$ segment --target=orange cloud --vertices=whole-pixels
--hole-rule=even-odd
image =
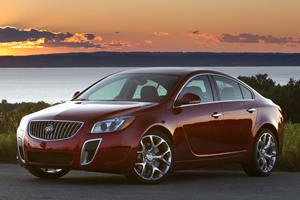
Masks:
[[[31,48],[58,47],[81,48],[87,48],[92,49],[103,48],[100,42],[102,38],[91,33],[78,33],[72,34],[68,32],[64,33],[60,32],[53,32],[45,30],[40,30],[31,28],[29,29],[19,29],[12,27],[7,26],[5,27],[0,27],[0,46],[6,46],[9,48]]]
[[[186,34],[183,34],[183,35],[191,37],[198,36],[199,32],[198,30],[194,31],[190,31]]]
[[[169,35],[169,33],[165,32],[154,32],[155,35]]]
[[[197,41],[194,42],[202,46],[214,46],[217,44],[213,43],[206,41],[203,42]]]
[[[159,47],[160,45],[153,44],[153,41],[149,40],[145,40],[145,43],[149,44],[151,46],[155,47]]]
[[[97,36],[91,33],[74,33],[74,34],[67,32],[65,33],[34,29],[32,28],[23,30],[12,27],[0,27],[0,47],[13,48],[69,48],[92,49],[98,49],[102,48],[107,49],[121,49],[125,47],[135,47],[141,44],[138,43],[132,44],[128,42],[122,41],[113,40],[109,43],[101,43],[102,39],[103,40],[101,36]]]
[[[113,40],[112,41],[111,43],[102,43],[103,48],[104,47],[107,47],[111,49],[122,49],[122,47],[135,47],[139,45],[140,45],[140,43],[132,44],[129,43],[129,42]]]

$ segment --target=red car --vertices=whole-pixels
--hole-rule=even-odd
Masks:
[[[59,178],[66,174],[72,169],[81,170],[124,174],[134,182],[150,184],[158,183],[166,179],[172,171],[177,170],[196,168],[226,163],[241,163],[246,173],[251,176],[267,176],[271,174],[282,150],[284,122],[280,107],[263,97],[243,82],[226,74],[210,70],[186,68],[146,68],[120,72],[104,78],[81,92],[76,92],[68,102],[48,108],[24,117],[21,121],[17,131],[18,153],[18,163],[35,176],[42,178]]]

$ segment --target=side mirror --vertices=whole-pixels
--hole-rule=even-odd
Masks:
[[[196,104],[201,102],[201,98],[197,95],[192,93],[185,93],[182,97],[182,98],[176,101],[175,104],[177,106],[179,106],[189,104]]]
[[[79,91],[74,92],[70,97],[69,100],[71,100],[78,96],[81,92]]]

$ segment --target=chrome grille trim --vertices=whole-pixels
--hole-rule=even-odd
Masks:
[[[84,123],[83,122],[75,121],[54,120],[31,120],[29,124],[29,135],[34,138],[36,139],[48,141],[61,140],[69,139],[70,138],[77,134],[78,131],[80,130]],[[48,133],[46,133],[45,128],[50,125],[52,125],[54,129],[53,130],[52,132]]]

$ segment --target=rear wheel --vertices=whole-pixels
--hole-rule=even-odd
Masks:
[[[248,175],[253,176],[266,176],[270,175],[273,171],[276,163],[277,157],[278,147],[277,142],[275,136],[270,130],[266,129],[265,129],[261,131],[260,131],[255,141],[253,149],[252,157],[250,163],[244,164],[242,165],[244,170]]]
[[[160,182],[164,180],[169,176],[173,169],[174,165],[175,157],[175,153],[173,145],[169,138],[165,135],[158,131],[150,131],[148,134],[144,135],[140,142],[139,147],[137,152],[137,156],[135,165],[133,173],[127,176],[130,180],[137,183],[148,184],[155,184]]]
[[[61,177],[67,174],[70,170],[57,169],[49,168],[44,168],[28,167],[27,170],[33,175],[40,178],[47,179],[56,179]]]

